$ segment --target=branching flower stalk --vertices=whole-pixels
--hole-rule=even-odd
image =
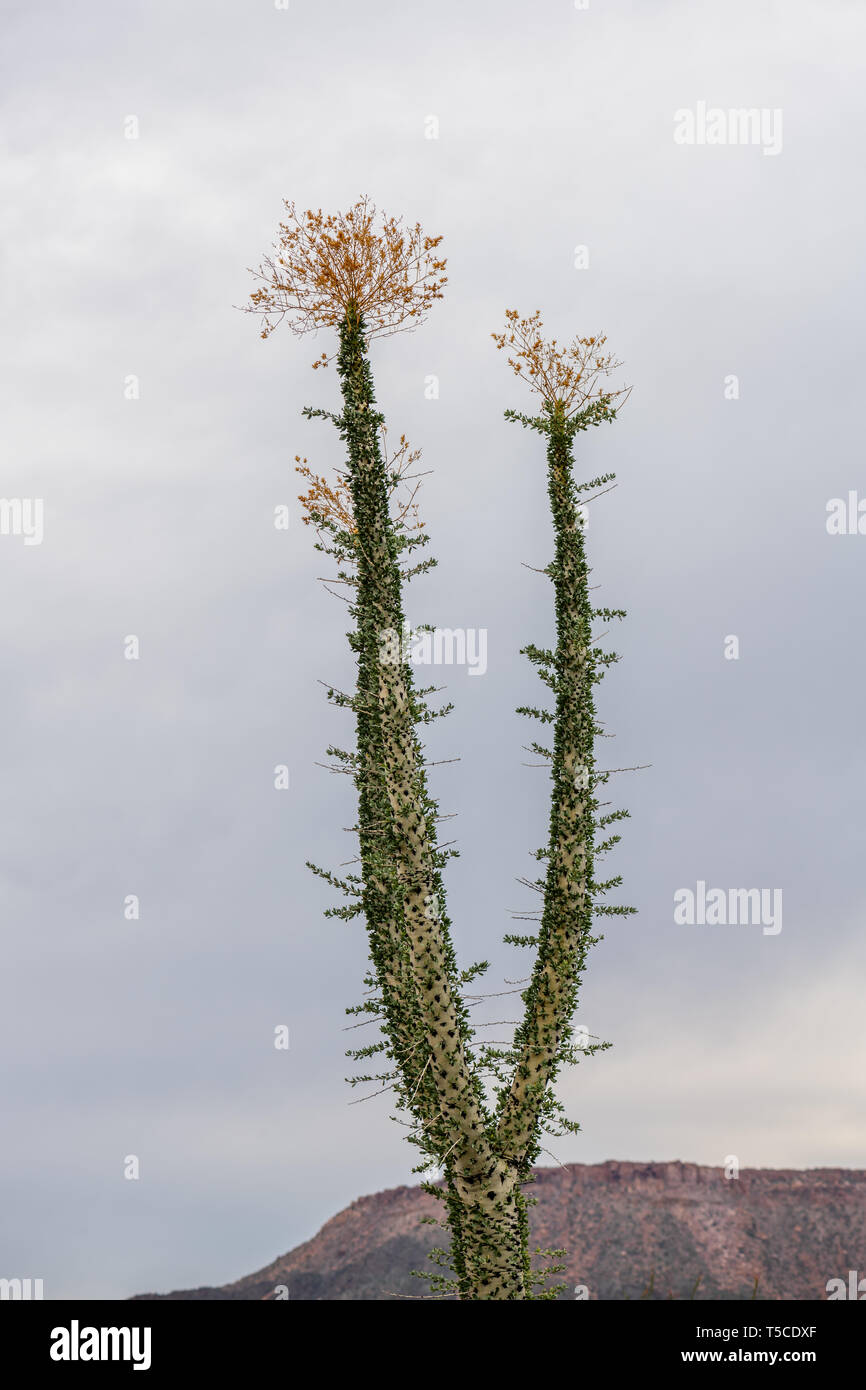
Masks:
[[[593,742],[597,729],[591,693],[606,658],[591,643],[590,624],[600,611],[588,607],[583,532],[573,475],[572,442],[577,431],[615,416],[617,396],[597,389],[612,364],[593,352],[584,365],[582,392],[569,358],[564,388],[556,356],[532,358],[540,322],[508,317],[519,375],[541,368],[542,413],[536,418],[508,415],[546,434],[556,555],[549,569],[556,595],[557,651],[528,651],[556,696],[556,713],[534,712],[554,727],[552,810],[547,872],[536,962],[513,1048],[475,1046],[464,990],[488,963],[458,971],[445,902],[443,867],[457,851],[439,842],[439,810],[427,787],[422,728],[448,711],[429,708],[431,689],[416,689],[404,643],[403,584],[436,562],[414,555],[429,539],[417,517],[415,490],[401,498],[419,454],[404,441],[389,458],[384,418],[376,406],[368,348],[371,338],[416,325],[443,292],[445,262],[438,255],[439,240],[383,215],[365,197],[345,214],[302,213],[289,204],[274,253],[260,266],[249,309],[262,315],[264,337],[284,318],[298,335],[326,326],[337,330],[341,412],[306,409],[308,418],[327,418],[336,426],[345,447],[346,462],[332,484],[297,460],[310,489],[300,500],[319,533],[318,547],[338,562],[338,582],[350,586],[357,679],[353,694],[329,690],[330,700],[355,714],[356,748],[328,750],[357,787],[360,873],[341,877],[311,864],[314,871],[349,897],[349,906],[329,909],[329,916],[365,918],[369,944],[368,997],[348,1012],[379,1023],[381,1040],[350,1051],[355,1060],[377,1057],[387,1069],[350,1078],[353,1084],[375,1081],[391,1088],[397,1110],[409,1116],[410,1138],[423,1154],[420,1169],[442,1168],[444,1183],[427,1187],[444,1201],[453,1276],[429,1275],[437,1292],[465,1299],[522,1300],[551,1294],[534,1292],[545,1277],[531,1266],[525,1186],[540,1150],[540,1135],[562,1111],[551,1089],[562,1062],[573,1059],[571,1022],[597,894],[612,886],[593,882],[594,831],[621,813],[598,820]],[[498,1102],[491,1103],[484,1078],[492,1073],[498,1083]]]
[[[523,649],[555,696],[555,712],[523,706],[518,712],[553,726],[553,749],[534,744],[532,749],[550,760],[552,789],[548,846],[537,856],[547,860],[546,877],[536,883],[544,892],[534,969],[525,996],[526,1011],[515,1038],[515,1068],[509,1083],[500,1089],[498,1135],[503,1152],[529,1166],[539,1155],[541,1123],[555,1105],[552,1088],[563,1062],[575,1060],[572,1022],[587,951],[599,938],[592,935],[594,914],[627,914],[633,909],[601,905],[596,900],[622,881],[617,877],[601,883],[595,880],[596,830],[622,817],[616,812],[599,818],[597,791],[611,775],[596,768],[595,740],[604,733],[597,721],[593,691],[617,656],[595,645],[593,622],[623,617],[624,611],[595,608],[591,605],[584,519],[586,501],[615,478],[610,473],[578,485],[574,476],[574,440],[578,433],[613,418],[627,391],[606,389],[602,383],[621,365],[604,351],[604,337],[579,338],[566,346],[544,340],[539,312],[522,320],[515,310],[507,311],[505,333],[492,335],[499,349],[508,349],[511,368],[541,397],[541,413],[534,417],[507,410],[506,418],[539,432],[547,442],[548,488],[556,552],[546,571],[554,586],[557,644],[553,651],[530,646]],[[620,836],[613,836],[598,852],[610,849]]]

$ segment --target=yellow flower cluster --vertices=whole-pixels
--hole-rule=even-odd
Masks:
[[[568,418],[594,402],[613,404],[628,394],[627,387],[612,391],[602,388],[601,383],[622,364],[605,351],[606,336],[577,337],[569,345],[560,345],[555,338],[546,342],[542,335],[543,326],[539,310],[524,319],[520,317],[517,310],[506,310],[506,331],[491,334],[498,348],[512,353],[508,360],[516,375],[528,383],[546,403]]]
[[[363,318],[367,339],[409,329],[422,320],[435,300],[442,298],[446,261],[435,254],[442,238],[425,236],[419,224],[404,228],[402,221],[379,212],[366,195],[345,213],[324,214],[321,209],[298,212],[293,202],[285,202],[287,218],[281,225],[272,253],[253,274],[260,282],[246,309],[261,314],[263,339],[285,318],[297,335],[340,324],[347,317]]]

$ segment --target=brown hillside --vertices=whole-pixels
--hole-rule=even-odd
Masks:
[[[749,1299],[758,1277],[758,1299],[825,1299],[827,1281],[856,1269],[866,1276],[866,1171],[839,1169],[793,1170],[743,1170],[737,1180],[727,1180],[722,1170],[685,1163],[608,1162],[537,1170],[531,1193],[538,1199],[531,1216],[535,1245],[567,1249],[567,1286],[584,1285],[593,1299],[693,1297],[700,1299]],[[228,1285],[139,1298],[262,1300],[275,1297],[276,1286],[287,1286],[290,1300],[379,1300],[424,1293],[427,1287],[409,1272],[425,1266],[431,1245],[444,1239],[436,1228],[418,1224],[423,1215],[440,1216],[440,1204],[417,1188],[401,1187],[359,1199],[326,1223],[317,1235],[261,1270]]]

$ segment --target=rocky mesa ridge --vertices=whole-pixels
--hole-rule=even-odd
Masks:
[[[565,1298],[615,1299],[636,1298],[823,1300],[831,1278],[847,1280],[852,1269],[866,1277],[866,1171],[846,1169],[781,1170],[745,1169],[733,1180],[720,1169],[679,1162],[610,1162],[537,1169],[530,1193],[538,1201],[530,1213],[534,1246],[566,1248]],[[222,1287],[139,1295],[142,1299],[247,1300],[392,1300],[425,1294],[428,1286],[410,1271],[425,1268],[431,1246],[445,1243],[441,1230],[421,1223],[421,1217],[441,1218],[441,1204],[417,1187],[400,1187],[358,1199],[327,1222],[317,1235],[259,1271]]]

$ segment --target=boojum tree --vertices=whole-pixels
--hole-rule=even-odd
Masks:
[[[338,413],[307,407],[304,416],[331,420],[345,446],[345,463],[330,482],[296,459],[310,490],[301,497],[306,520],[318,530],[317,547],[337,561],[337,581],[349,588],[357,678],[352,693],[328,688],[328,699],[354,714],[356,747],[327,749],[336,770],[349,773],[357,790],[358,872],[339,875],[310,863],[309,867],[350,899],[327,915],[365,920],[369,946],[368,995],[348,1012],[379,1025],[380,1038],[348,1054],[373,1068],[350,1078],[352,1084],[379,1083],[387,1087],[422,1156],[417,1171],[440,1170],[442,1181],[426,1184],[445,1204],[450,1270],[429,1275],[436,1296],[512,1300],[555,1296],[546,1283],[555,1267],[536,1269],[530,1250],[527,1191],[544,1134],[575,1130],[553,1090],[561,1067],[607,1044],[575,1045],[572,1021],[586,952],[593,942],[594,914],[631,912],[598,901],[619,879],[595,882],[595,862],[620,836],[596,837],[628,812],[604,810],[596,795],[610,773],[596,768],[594,688],[613,656],[598,649],[592,625],[623,614],[590,606],[582,504],[611,481],[611,474],[579,486],[574,479],[573,443],[578,432],[614,418],[623,394],[604,385],[618,364],[603,351],[604,339],[579,339],[566,348],[542,340],[540,319],[508,311],[505,333],[493,336],[540,399],[539,415],[505,414],[546,437],[555,556],[545,572],[555,585],[556,647],[524,649],[555,697],[555,710],[522,709],[553,728],[553,747],[531,746],[551,764],[552,798],[548,844],[535,854],[547,869],[534,885],[544,896],[537,935],[505,937],[536,952],[521,1021],[507,1049],[477,1042],[470,1022],[471,984],[489,964],[458,969],[442,874],[455,849],[441,840],[439,807],[429,790],[422,730],[451,708],[431,709],[432,686],[417,688],[404,641],[403,585],[434,565],[416,503],[418,454],[403,437],[393,452],[375,396],[369,349],[372,339],[419,325],[446,285],[440,241],[379,212],[365,197],[345,213],[300,212],[289,202],[273,251],[253,273],[258,282],[247,309],[261,315],[263,338],[285,319],[297,335],[324,328],[335,330],[342,406]],[[323,351],[314,366],[334,360]]]

